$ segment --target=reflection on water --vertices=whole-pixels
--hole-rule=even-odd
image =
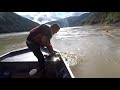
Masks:
[[[118,68],[120,68],[120,42],[119,38],[120,34],[120,29],[116,27],[104,26],[99,27],[99,26],[92,27],[90,26],[86,26],[88,27],[65,28],[60,30],[60,31],[57,35],[56,34],[52,40],[53,45],[54,47],[62,52],[63,56],[67,58],[67,61],[71,68],[76,78],[77,77],[90,77],[94,78],[99,77],[120,77],[120,72]],[[105,32],[106,28],[110,31],[109,32]]]

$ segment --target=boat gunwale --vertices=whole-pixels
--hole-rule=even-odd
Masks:
[[[20,48],[22,49],[17,49],[9,52],[5,54],[0,56],[0,64],[1,63],[37,63],[37,61],[31,61],[19,62],[14,61],[16,62],[7,62],[9,61],[1,62],[1,61],[5,59],[6,58],[14,56],[28,52],[30,52],[30,49],[28,48]],[[59,50],[55,49],[54,50],[58,52],[59,52],[59,53],[61,57],[61,59],[65,65],[65,66],[67,69],[67,70],[69,73],[71,77],[71,78],[75,78],[70,68],[69,67],[69,66],[66,61],[64,57],[63,59],[63,57]]]

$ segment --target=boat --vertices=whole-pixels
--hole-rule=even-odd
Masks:
[[[38,62],[36,57],[34,55],[29,48],[23,48],[21,49],[12,51],[5,54],[1,56],[0,57],[0,78],[74,78],[74,76],[67,63],[65,58],[63,57],[59,51],[56,51],[60,53],[55,57],[50,60],[49,61],[46,57],[45,62],[45,67],[43,68],[35,74],[34,75],[30,75],[30,71],[34,69],[35,70],[37,70],[38,66]],[[49,54],[44,50],[42,50],[43,55],[46,56]]]

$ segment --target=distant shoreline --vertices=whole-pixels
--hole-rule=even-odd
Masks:
[[[74,27],[83,27],[83,26],[116,26],[116,27],[120,27],[120,23],[117,23],[117,24],[94,24],[94,25],[81,25],[81,26],[74,26]],[[14,35],[14,34],[28,34],[29,33],[29,31],[23,31],[23,32],[10,32],[10,33],[0,33],[0,37],[1,35],[6,35],[7,36],[7,34],[13,34]],[[63,28],[69,28],[69,27],[63,27]],[[70,27],[70,28],[72,28]]]
[[[26,35],[30,33],[28,32],[13,32],[9,33],[2,33],[0,34],[0,38],[9,37],[9,36],[13,36]]]

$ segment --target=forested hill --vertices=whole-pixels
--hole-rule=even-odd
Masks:
[[[101,24],[103,25],[116,24],[120,25],[120,12],[88,12],[90,13],[85,13],[79,16],[73,16],[61,19],[54,21],[48,22],[45,24],[50,24],[50,25],[54,23],[56,23],[60,24],[61,27],[71,27],[85,25],[93,25],[97,24],[101,25]],[[9,12],[0,12],[0,34],[3,33],[19,32],[28,31],[33,28],[37,26],[38,24],[39,26],[39,24],[35,22],[21,16],[16,14],[17,13]]]
[[[19,32],[28,31],[38,25],[39,25],[39,24],[28,19],[16,14],[17,13],[9,12],[0,12],[0,33],[4,33]]]
[[[61,27],[71,27],[76,26],[87,25],[91,25],[100,24],[101,26],[101,24],[105,25],[114,24],[120,24],[120,12],[92,12],[88,13],[85,13],[80,16],[73,16],[69,17],[54,21],[46,23],[49,24],[50,24],[50,25],[54,23],[59,23]]]
[[[120,24],[120,12],[95,12],[90,16],[92,17],[90,17],[84,21],[83,20],[82,25],[89,24],[87,25],[101,24],[109,25],[110,24]]]
[[[86,17],[88,17],[92,14],[86,13],[84,14],[83,14],[80,16],[72,16],[65,18],[54,21],[49,22],[45,23],[48,24],[53,25],[51,24],[56,23],[60,24],[61,27],[70,27],[79,26],[81,23],[82,22],[88,18]]]

